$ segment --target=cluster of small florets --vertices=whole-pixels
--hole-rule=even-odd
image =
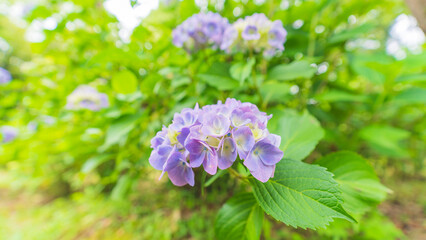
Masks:
[[[87,85],[81,85],[74,90],[69,96],[68,94],[66,108],[72,110],[76,110],[87,109],[93,111],[98,111],[109,106],[108,96],[106,94],[98,92],[95,88]]]
[[[0,132],[2,136],[2,141],[3,143],[7,143],[13,141],[18,135],[18,129],[14,127],[5,125],[5,126],[0,127]]]
[[[283,26],[281,20],[271,21],[262,13],[256,13],[243,19],[239,19],[230,26],[227,19],[222,17],[216,13],[209,12],[205,13],[195,14],[173,30],[173,42],[176,46],[185,48],[188,51],[211,47],[215,49],[219,47],[229,53],[235,51],[243,52],[246,51],[252,51],[258,53],[262,52],[266,56],[272,56],[284,50],[283,44],[286,40],[287,33]]]
[[[216,13],[209,12],[207,13],[201,13],[193,15],[172,31],[173,41],[174,45],[181,47],[189,51],[196,50],[204,48],[209,47],[216,49],[220,47],[225,29],[229,26],[228,20],[222,17]]]
[[[284,50],[284,44],[286,40],[287,33],[283,26],[282,22],[278,20],[272,22],[262,13],[256,13],[251,16],[248,16],[243,19],[239,19],[225,31],[223,41],[220,48],[228,52],[237,51],[252,51],[258,53],[263,52],[264,55],[268,56],[272,56]]]
[[[6,84],[10,82],[12,80],[12,76],[11,76],[10,72],[5,69],[0,67],[0,85],[2,84]]]
[[[215,175],[218,169],[226,169],[232,166],[238,156],[254,177],[264,183],[273,176],[276,164],[282,159],[283,153],[279,148],[281,140],[280,136],[267,132],[267,122],[272,116],[260,111],[257,106],[250,103],[242,103],[234,99],[227,99],[225,103],[219,102],[214,105],[207,105],[200,109],[197,104],[194,109],[183,109],[181,113],[175,113],[172,124],[160,130],[151,141],[151,146],[153,150],[149,159],[150,164],[156,169],[167,173],[172,183],[178,186],[188,185],[194,186],[194,174],[193,169],[203,165],[204,170],[211,175]]]

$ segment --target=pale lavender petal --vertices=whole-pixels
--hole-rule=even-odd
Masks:
[[[232,138],[228,137],[225,137],[222,142],[220,147],[218,151],[218,165],[219,169],[224,169],[228,168],[233,164],[237,157],[237,150],[235,142]]]
[[[192,169],[193,168],[187,167],[186,170],[185,175],[185,179],[186,181],[190,186],[194,186],[195,181],[194,180],[194,173]]]
[[[204,120],[203,125],[201,128],[201,132],[206,135],[214,136],[215,137],[221,137],[225,135],[229,130],[229,128],[231,124],[229,118],[222,114],[216,114],[212,112],[205,116],[204,115]]]
[[[246,126],[243,126],[233,131],[233,137],[236,144],[237,149],[240,159],[246,159],[246,157],[249,152],[253,147],[255,144],[255,140],[252,132],[250,128]]]
[[[254,172],[261,171],[261,170],[264,165],[258,156],[255,155],[250,152],[247,156],[244,162],[242,163],[251,171],[249,172]]]
[[[198,167],[205,161],[207,152],[209,147],[204,144],[200,141],[193,139],[189,139],[191,140],[188,140],[185,146],[186,150],[189,152],[189,156],[190,162],[191,167]]]
[[[267,165],[265,165],[259,157],[251,152],[250,152],[247,158],[244,162],[243,164],[247,167],[253,176],[260,181],[265,182],[269,180],[273,175],[275,170],[275,165],[271,166]]]
[[[270,134],[265,138],[265,142],[266,141],[275,146],[279,148],[281,143],[281,136],[274,134]]]
[[[203,161],[203,166],[206,172],[212,175],[216,174],[218,165],[218,160],[217,155],[214,149],[212,152],[207,153],[207,156],[204,162]]]
[[[180,161],[180,162],[175,168],[171,169],[168,173],[169,178],[174,185],[179,186],[183,186],[187,184],[188,184],[192,186],[194,185],[194,175],[193,171],[186,162],[182,161]]]
[[[250,123],[252,118],[247,116],[246,112],[241,109],[236,109],[232,111],[230,118],[231,122],[234,127],[239,127],[247,124]]]
[[[153,150],[151,153],[149,160],[150,164],[156,169],[159,170],[163,170],[164,164],[166,163],[167,159],[172,151],[173,149],[173,147],[167,145],[165,146],[159,146],[158,149]]]
[[[277,147],[271,144],[266,141],[262,140],[262,141],[257,142],[253,148],[252,153],[252,154],[256,155],[260,156],[259,157],[265,165],[267,165],[271,166],[276,164],[281,160],[283,156],[283,152]]]
[[[204,151],[199,154],[190,154],[189,156],[190,162],[190,166],[195,168],[201,166],[201,164],[205,161],[207,153],[208,152]]]
[[[173,151],[168,157],[166,162],[165,163],[163,167],[163,171],[169,171],[176,167],[184,161],[182,153],[181,153],[177,151]]]
[[[181,132],[177,137],[178,142],[183,145],[185,144],[185,140],[186,140],[190,132],[190,129],[188,128],[183,128],[181,131]]]
[[[271,178],[273,177],[275,169],[275,165],[273,166],[268,166],[264,165],[266,166],[262,166],[261,170],[256,172],[251,172],[252,175],[257,179],[262,182],[266,182]]]

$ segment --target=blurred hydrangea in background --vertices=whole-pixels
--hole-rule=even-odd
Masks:
[[[173,43],[178,47],[182,47],[188,51],[202,49],[202,48],[211,47],[216,50],[222,44],[224,32],[228,27],[229,23],[227,19],[222,17],[217,13],[208,12],[206,13],[202,13],[196,14],[187,19],[180,25],[175,28],[172,33],[173,37]]]
[[[175,114],[171,125],[164,127],[151,141],[152,152],[149,161],[154,168],[167,172],[172,183],[178,186],[188,185],[194,186],[194,173],[192,169],[203,165],[205,171],[212,175],[216,174],[218,168],[223,170],[232,166],[238,156],[244,161],[243,163],[254,177],[263,182],[267,181],[274,175],[275,165],[283,158],[283,152],[278,148],[282,139],[278,135],[270,134],[267,128],[267,122],[273,116],[260,111],[256,105],[228,98],[224,104],[220,101],[214,105],[208,105],[199,110],[198,104],[194,109],[183,109],[181,113]]]
[[[237,51],[253,51],[257,53],[263,52],[264,55],[271,56],[284,50],[284,44],[286,40],[287,33],[283,26],[281,20],[271,21],[262,13],[254,13],[256,14],[239,19],[229,27],[226,29],[224,39],[220,49],[230,52],[235,49]]]
[[[12,77],[10,73],[5,69],[0,67],[0,85],[2,84],[6,84],[10,82],[12,79]]]
[[[86,85],[81,85],[74,90],[67,98],[66,108],[71,110],[75,110],[86,109],[94,111],[98,111],[109,106],[109,101],[107,95],[103,93],[99,93],[96,89],[90,86]]]
[[[3,126],[0,128],[0,132],[2,136],[2,141],[3,143],[7,143],[12,141],[18,136],[18,132],[19,133],[17,128],[10,126],[5,125],[7,126]]]

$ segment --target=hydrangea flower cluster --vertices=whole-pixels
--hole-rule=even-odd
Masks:
[[[12,77],[10,73],[10,72],[5,69],[0,67],[0,85],[9,83],[12,79]]]
[[[5,143],[12,141],[17,137],[18,133],[18,129],[14,127],[10,126],[3,126],[0,128],[1,132],[0,130],[2,137],[2,142]]]
[[[72,110],[88,109],[92,111],[98,111],[109,106],[108,96],[104,93],[100,93],[94,88],[90,86],[86,85],[81,85],[74,90],[71,94],[67,96],[67,101],[66,108]]]
[[[202,13],[196,14],[192,16],[186,20],[180,25],[174,29],[172,33],[174,46],[186,48],[186,50],[199,49],[210,47],[215,49],[220,47],[225,29],[229,26],[228,20],[222,17],[217,13],[208,12],[206,13]]]
[[[227,99],[225,103],[219,102],[213,105],[207,105],[200,109],[197,103],[194,109],[187,108],[175,114],[172,123],[168,127],[164,126],[151,141],[152,152],[148,162],[156,169],[163,171],[160,177],[166,172],[174,185],[181,186],[188,184],[194,186],[194,174],[193,169],[203,165],[204,170],[211,175],[215,175],[218,169],[226,169],[232,166],[238,156],[254,177],[260,181],[265,182],[274,175],[275,165],[283,158],[283,153],[279,148],[281,137],[270,133],[267,129],[267,122],[272,116],[260,111],[256,105],[247,102],[243,103],[234,99]]]
[[[221,46],[221,49],[230,52],[234,49],[238,51],[244,51],[251,50],[259,53],[260,52],[267,56],[272,56],[284,50],[284,44],[286,40],[287,33],[283,26],[281,20],[271,21],[262,13],[256,13],[251,16],[248,16],[243,19],[239,19],[229,27],[226,29]]]

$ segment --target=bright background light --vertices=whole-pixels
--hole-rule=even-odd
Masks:
[[[137,4],[133,8],[131,5],[129,0],[109,0],[104,3],[105,9],[116,17],[120,23],[121,26],[119,34],[123,41],[128,42],[134,28],[139,25],[141,21],[144,17],[148,16],[151,11],[159,7],[159,0],[138,0]]]

